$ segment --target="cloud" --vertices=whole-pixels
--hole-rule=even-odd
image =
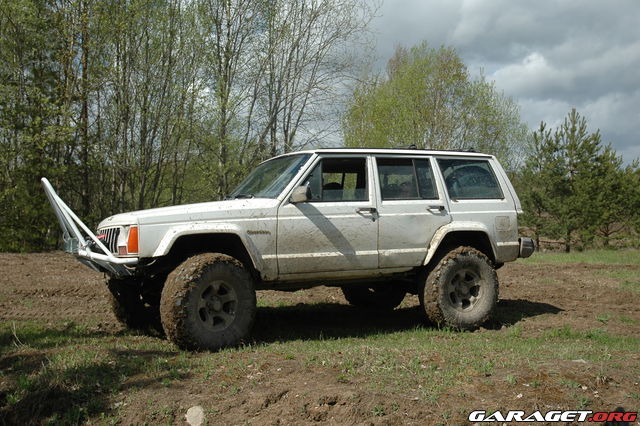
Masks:
[[[495,80],[497,88],[520,103],[523,118],[533,129],[543,120],[550,125],[559,124],[573,107],[586,117],[592,130],[599,128],[605,141],[609,141],[629,162],[640,153],[640,15],[637,0],[617,0],[606,2],[595,0],[543,0],[535,2],[460,0],[387,0],[380,11],[381,15],[373,24],[378,33],[378,54],[386,61],[398,44],[410,46],[425,40],[433,46],[446,45],[455,47],[473,73],[482,68],[489,79]]]
[[[557,68],[550,64],[542,54],[538,52],[533,52],[524,58],[520,63],[508,64],[494,72],[490,77],[495,80],[498,84],[505,92],[521,97],[532,97],[532,96],[545,98],[551,93],[556,93],[559,91],[565,91],[572,85],[573,75],[569,70]]]

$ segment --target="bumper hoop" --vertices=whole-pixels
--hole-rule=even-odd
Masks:
[[[64,251],[75,255],[80,262],[99,272],[106,272],[115,276],[121,277],[134,275],[135,269],[131,267],[138,263],[138,258],[119,258],[113,255],[110,251],[64,202],[57,194],[47,179],[44,176],[41,180],[44,190],[58,220],[63,233],[63,243]],[[95,252],[91,250],[91,246],[97,247],[101,252]]]

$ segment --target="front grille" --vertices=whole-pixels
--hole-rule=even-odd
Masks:
[[[117,242],[120,231],[120,227],[113,227],[109,228],[104,228],[99,231],[99,236],[104,234],[104,237],[100,239],[103,244],[108,248],[110,252],[117,254]]]

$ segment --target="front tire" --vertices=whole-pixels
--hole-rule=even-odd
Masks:
[[[498,281],[496,273],[489,258],[477,249],[470,247],[458,247],[442,257],[433,270],[429,273],[423,288],[419,293],[421,305],[430,320],[440,326],[444,325],[463,330],[472,330],[477,328],[489,318],[497,303],[498,297]]]
[[[218,253],[204,253],[189,258],[170,273],[162,293],[160,310],[162,323],[166,336],[180,348],[192,350],[215,350],[239,344],[247,337],[254,321],[256,310],[256,298],[253,280],[241,262],[230,256]]]
[[[138,279],[127,279],[109,278],[106,283],[110,293],[110,300],[113,313],[118,321],[124,326],[131,329],[144,330],[159,332],[162,330],[160,322],[159,299],[154,296],[154,286],[163,284],[155,279],[153,282],[146,283]]]
[[[342,287],[342,291],[347,301],[354,306],[365,309],[383,311],[390,311],[400,305],[406,295],[406,291],[401,282],[390,282],[369,286],[346,286]]]

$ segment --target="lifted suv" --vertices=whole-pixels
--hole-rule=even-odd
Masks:
[[[502,167],[493,156],[470,152],[367,149],[324,149],[286,154],[261,163],[224,201],[152,209],[115,215],[99,223],[97,235],[90,231],[59,197],[44,177],[42,182],[63,229],[65,250],[75,254],[82,263],[107,274],[116,317],[128,327],[160,327],[180,348],[213,350],[242,342],[250,332],[256,310],[256,289],[295,290],[321,285],[341,287],[347,301],[356,306],[371,309],[392,309],[400,304],[406,293],[418,294],[426,316],[435,323],[461,329],[475,329],[490,316],[498,298],[498,282],[495,270],[506,262],[530,256],[534,248],[531,238],[518,238],[517,214],[521,212],[520,202]]]

